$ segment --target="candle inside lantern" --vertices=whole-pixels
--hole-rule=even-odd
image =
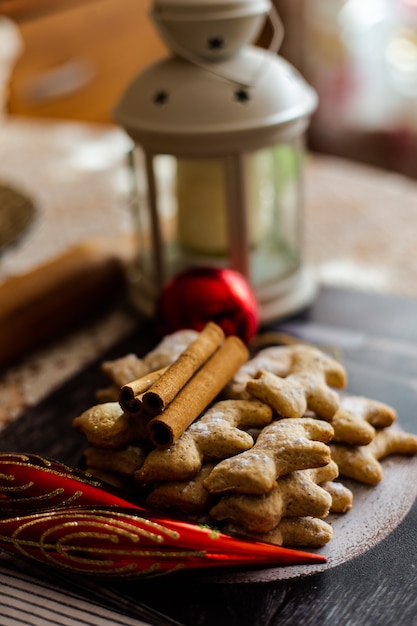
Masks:
[[[210,255],[226,255],[228,248],[227,215],[224,165],[221,159],[178,159],[177,166],[178,240],[182,248],[193,252]],[[247,198],[248,216],[249,245],[254,248],[262,241],[271,224],[274,202],[273,167],[273,157],[269,149],[247,154],[245,161],[245,182]]]

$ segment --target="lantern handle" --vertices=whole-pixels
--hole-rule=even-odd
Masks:
[[[244,88],[248,88],[252,87],[262,68],[262,66],[255,72],[251,81],[244,81],[239,77],[230,72],[225,71],[224,67],[228,62],[223,62],[205,63],[198,55],[194,54],[185,48],[172,37],[159,18],[157,9],[153,8],[150,14],[151,17],[158,27],[168,45],[182,57],[193,64],[225,80]],[[271,3],[271,7],[266,16],[272,27],[272,36],[267,50],[274,53],[277,53],[282,43],[284,36],[284,27],[280,17],[275,7]],[[223,65],[222,71],[218,68]]]

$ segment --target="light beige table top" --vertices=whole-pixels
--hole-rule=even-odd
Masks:
[[[0,126],[0,182],[14,185],[32,196],[40,208],[40,213],[32,234],[19,246],[0,259],[0,284],[12,275],[22,273],[80,241],[126,234],[132,228],[126,202],[128,190],[124,158],[126,140],[120,130],[100,126],[9,118]],[[417,297],[417,181],[330,157],[313,155],[308,161],[305,178],[305,259],[320,283]],[[17,365],[0,374],[0,424],[4,424],[16,417],[20,411],[35,404],[44,396],[134,328],[135,317],[133,312],[115,303],[115,308],[92,325],[69,333],[51,345],[30,355]]]

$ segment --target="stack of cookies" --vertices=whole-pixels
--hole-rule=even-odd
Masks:
[[[195,521],[202,521],[231,532],[284,546],[322,547],[332,538],[332,526],[325,520],[329,513],[344,514],[354,505],[352,491],[343,484],[344,477],[373,486],[383,479],[380,460],[391,454],[416,454],[417,437],[395,428],[396,414],[394,409],[379,401],[347,395],[344,391],[347,381],[345,369],[335,358],[314,347],[296,343],[265,348],[250,359],[246,347],[235,337],[227,339],[215,324],[209,324],[200,334],[192,330],[180,331],[164,338],[156,348],[142,359],[132,354],[101,366],[109,379],[109,387],[97,392],[98,403],[74,420],[74,427],[83,433],[89,444],[85,454],[88,471],[97,477],[130,491],[130,495],[154,508],[185,514]]]

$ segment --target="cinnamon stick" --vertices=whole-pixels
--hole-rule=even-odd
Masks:
[[[203,329],[198,336],[179,356],[169,367],[165,373],[148,389],[144,393],[140,399],[143,403],[145,409],[151,414],[157,415],[166,408],[184,386],[199,369],[212,355],[219,347],[224,339],[224,331],[216,324],[210,321]]]
[[[122,386],[120,390],[118,400],[123,411],[131,415],[141,415],[143,408],[143,404],[141,398],[142,394],[148,389],[165,373],[168,368],[168,366],[148,373],[141,377]]]
[[[238,337],[232,336],[225,339],[223,344],[191,378],[162,413],[148,422],[148,431],[152,442],[159,448],[166,448],[176,441],[186,429],[216,397],[236,372],[247,360],[249,355],[247,347]]]

